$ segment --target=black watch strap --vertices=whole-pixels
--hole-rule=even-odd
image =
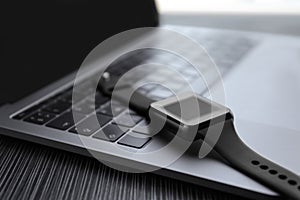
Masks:
[[[215,150],[236,169],[269,187],[280,194],[290,199],[300,200],[300,179],[297,175],[286,169],[263,157],[255,152],[251,149],[240,139],[235,130],[233,122],[233,118],[225,122],[224,126],[223,131],[217,143],[214,147]],[[209,144],[209,140],[205,142]]]
[[[205,137],[205,142],[210,145],[213,146],[216,151],[235,168],[240,171],[276,191],[280,194],[290,199],[300,200],[300,179],[297,175],[267,159],[258,154],[251,149],[240,139],[235,130],[232,118],[226,120],[220,136],[216,144],[214,146],[215,137],[211,137],[212,141],[210,141],[210,137]],[[138,112],[147,116],[150,104],[155,101],[135,91],[131,96],[130,105],[132,107]],[[123,88],[119,88],[116,97],[122,101],[130,92],[130,86],[128,87],[124,86]],[[111,87],[106,86],[105,82],[101,85],[103,93],[108,94],[112,91]]]

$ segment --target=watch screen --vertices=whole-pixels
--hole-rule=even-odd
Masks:
[[[198,105],[196,105],[199,108],[195,108],[195,100],[194,98],[187,98],[182,100],[181,99],[180,104],[178,101],[171,104],[165,105],[164,108],[165,110],[179,118],[183,119],[181,120],[189,121],[194,119],[198,119],[198,118],[208,114],[211,113],[211,104],[208,103],[200,100],[198,98]],[[181,113],[181,110],[184,110],[184,115],[182,115],[183,111]],[[199,112],[200,110],[200,114],[199,116]]]

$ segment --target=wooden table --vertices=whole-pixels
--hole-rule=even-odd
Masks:
[[[137,199],[139,200],[144,199],[178,199],[183,200],[187,199],[194,200],[226,200],[242,199],[242,198],[179,181],[163,177],[149,173],[145,174],[133,174],[121,172],[107,167],[94,159],[51,148],[32,143],[19,140],[4,136],[0,136],[0,199],[67,199],[122,199],[126,200]]]

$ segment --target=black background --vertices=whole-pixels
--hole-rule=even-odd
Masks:
[[[0,100],[0,104],[4,102],[12,102],[40,88],[70,72],[78,69],[83,60],[92,49],[102,41],[108,37],[122,31],[136,27],[156,26],[158,22],[155,6],[153,0],[108,0],[110,1],[92,0],[60,1],[59,3],[54,1],[20,1],[0,2],[1,28],[1,45]]]

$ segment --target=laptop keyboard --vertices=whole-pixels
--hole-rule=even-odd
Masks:
[[[20,112],[11,118],[40,126],[62,131],[62,134],[78,134],[95,139],[110,142],[115,142],[120,145],[138,149],[141,148],[151,140],[150,134],[144,127],[147,122],[140,116],[133,111],[127,109],[118,102],[113,102],[114,106],[112,106],[109,98],[103,95],[98,90],[95,96],[95,100],[91,99],[92,90],[89,86],[89,80],[80,85],[83,89],[81,94],[76,95],[76,99],[72,99],[72,88],[67,89],[52,97],[42,102]],[[207,44],[206,48],[223,75],[225,74],[255,46],[256,42],[243,36],[228,38],[224,39],[223,35],[212,39],[198,38],[198,41]],[[164,52],[154,53],[150,50],[143,53],[139,52],[128,56],[120,62],[113,63],[109,71],[114,74],[120,75],[132,68],[142,63],[149,63],[154,62],[169,65],[175,68],[183,75],[185,79],[191,82],[195,80],[197,76],[195,70],[187,63]],[[184,85],[166,69],[159,69],[155,72],[145,69],[128,78],[127,82],[133,84],[140,81],[156,81],[160,83],[168,80],[168,85],[173,91],[181,91]],[[173,95],[172,91],[157,84],[149,84],[139,88],[140,92],[154,99],[160,100],[169,97]],[[78,124],[74,123],[73,115],[71,109],[73,103],[73,111],[77,112],[77,115],[80,120]],[[93,121],[98,118],[97,122]],[[173,77],[169,79],[165,77]]]

